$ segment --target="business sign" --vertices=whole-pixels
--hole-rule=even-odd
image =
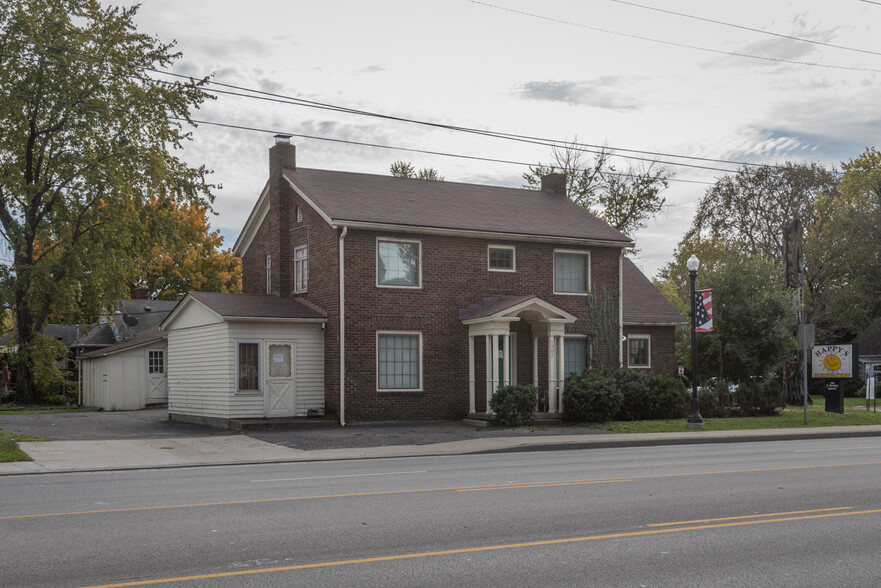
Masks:
[[[854,373],[853,370],[853,364],[854,354],[852,345],[827,345],[823,346],[815,346],[811,348],[812,366],[812,376],[815,378],[852,378]]]

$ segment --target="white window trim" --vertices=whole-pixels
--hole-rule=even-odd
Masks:
[[[244,339],[238,340],[235,340],[235,371],[234,378],[235,394],[250,395],[258,395],[262,394],[262,389],[263,369],[262,360],[264,353],[262,348],[263,346],[261,340]],[[258,353],[257,362],[258,375],[257,382],[258,389],[254,390],[248,389],[239,389],[239,371],[240,367],[239,360],[239,344],[257,344]]]
[[[423,392],[423,375],[424,377],[423,363],[424,349],[422,332],[418,331],[377,331],[375,342],[375,379],[377,392]],[[419,365],[418,388],[380,388],[379,383],[380,379],[379,366],[379,345],[380,337],[385,335],[414,335],[418,336],[419,355]]]
[[[271,255],[266,255],[265,260],[265,268],[266,290],[266,294],[271,294]]]
[[[149,375],[165,375],[165,349],[147,349],[147,370]],[[162,368],[158,371],[152,371],[156,365],[154,358],[158,358],[159,368]]]
[[[591,255],[590,251],[567,249],[554,249],[552,259],[552,265],[553,293],[557,295],[582,296],[586,296],[590,293],[592,288],[591,267]],[[586,257],[586,292],[561,292],[556,290],[556,253],[571,254],[578,254]]]
[[[488,271],[496,272],[516,273],[516,247],[508,245],[501,245],[489,244],[487,248],[487,265]],[[512,269],[502,268],[494,268],[491,266],[490,255],[492,249],[504,249],[512,251]]]
[[[375,270],[375,285],[380,288],[403,289],[422,289],[422,269],[423,265],[422,256],[422,241],[420,240],[393,238],[394,237],[377,237],[374,256]],[[381,242],[402,243],[414,243],[418,245],[418,252],[417,285],[405,285],[381,284],[379,280],[379,245]]]
[[[643,334],[631,334],[627,336],[627,362],[629,368],[638,369],[651,369],[651,360],[652,356],[651,351],[651,336]],[[636,339],[643,339],[648,342],[647,349],[647,365],[635,365],[631,364],[630,342]]]
[[[294,247],[293,254],[293,276],[294,286],[293,291],[296,293],[303,293],[307,291],[308,287],[308,261],[309,257],[308,252],[308,246],[304,245],[302,246]],[[303,261],[304,263],[304,275],[302,287],[298,288],[297,285],[297,261]],[[297,259],[297,251],[305,251],[305,255],[302,260]]]

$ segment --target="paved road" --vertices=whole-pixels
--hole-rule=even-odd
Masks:
[[[876,488],[881,475],[881,438],[874,438],[530,453],[12,477],[0,479],[4,499],[0,505],[0,573],[5,587],[84,586],[176,579],[171,586],[582,586],[876,586],[881,580],[876,556],[881,500]]]

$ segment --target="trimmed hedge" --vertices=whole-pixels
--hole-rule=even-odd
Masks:
[[[534,421],[534,413],[538,399],[538,390],[532,385],[509,385],[500,387],[490,399],[490,406],[495,414],[496,423],[505,426],[520,426],[530,424]]]
[[[689,407],[690,397],[679,379],[661,375],[636,371],[628,368],[614,369],[597,369],[586,372],[580,376],[570,376],[566,382],[563,401],[565,419],[574,422],[604,422],[610,420],[640,420],[685,418]]]

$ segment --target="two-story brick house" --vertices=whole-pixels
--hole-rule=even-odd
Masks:
[[[584,368],[592,351],[588,298],[596,293],[616,297],[630,283],[643,290],[633,300],[664,300],[648,280],[635,278],[623,252],[633,241],[566,199],[563,175],[547,176],[540,191],[297,168],[294,147],[286,136],[278,136],[269,154],[269,178],[233,250],[242,260],[244,294],[266,296],[301,305],[291,309],[292,333],[303,326],[298,321],[322,319],[324,404],[308,410],[338,414],[341,420],[450,419],[487,411],[487,397],[502,383],[534,384],[545,393],[545,410],[560,412],[564,375]],[[633,357],[641,368],[673,373],[673,329],[683,318],[674,312],[635,322],[617,316],[614,351],[625,366]],[[277,356],[255,337],[240,341],[228,337],[224,352],[237,367],[249,363],[268,372]],[[172,329],[169,352],[170,414],[175,415]],[[633,351],[624,347],[628,331],[640,339]],[[253,393],[234,386],[227,391],[231,396]],[[302,414],[305,406],[292,401],[292,414]],[[242,353],[263,355],[244,360]]]

